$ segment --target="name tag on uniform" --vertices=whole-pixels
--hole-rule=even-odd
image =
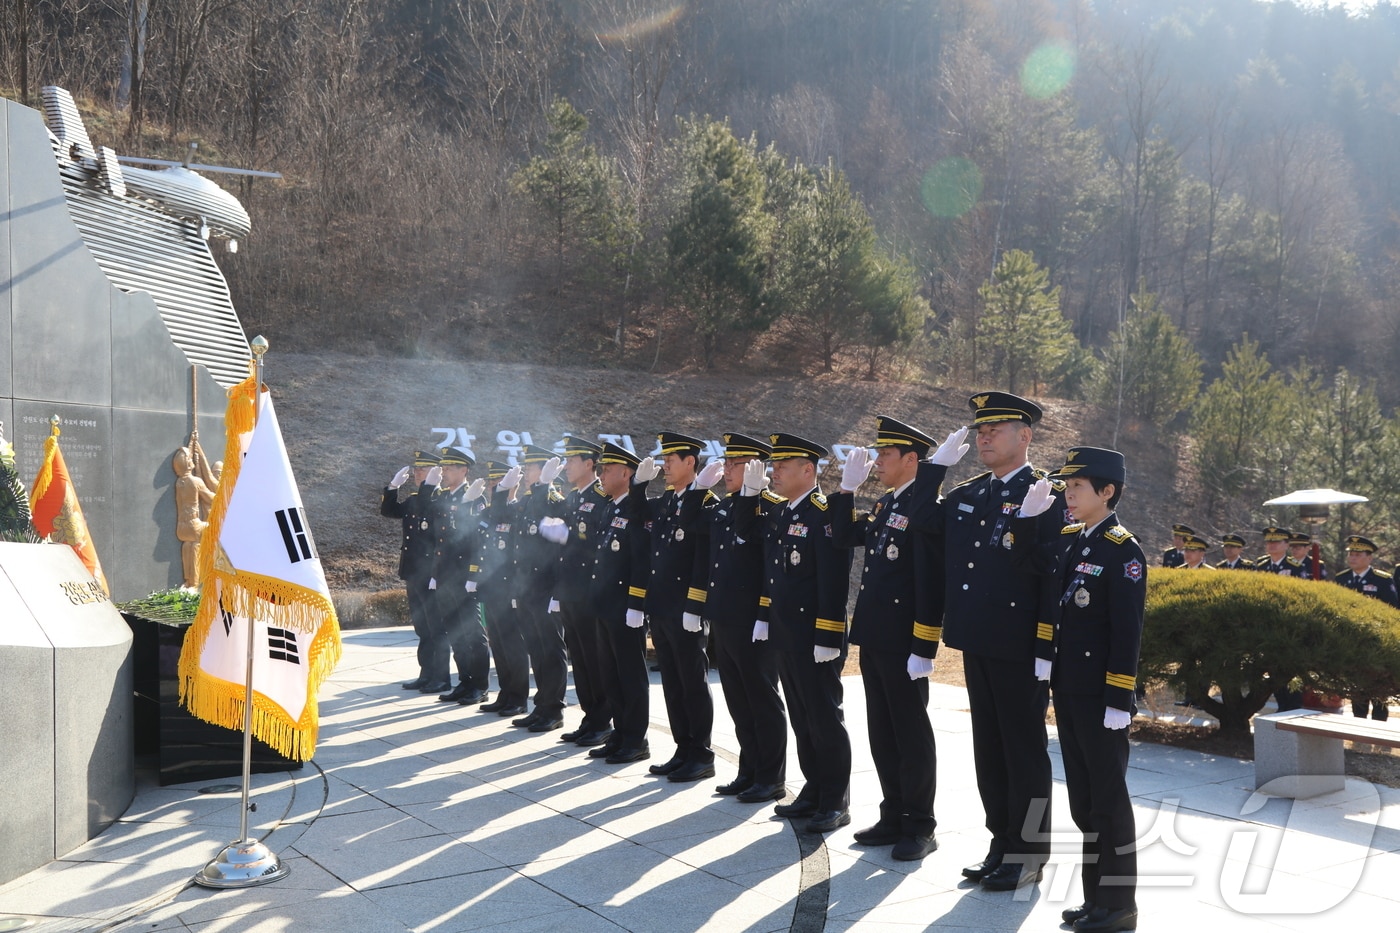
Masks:
[[[628,526],[629,519],[621,516],[615,516],[611,523],[611,527],[619,529],[624,529]]]
[[[1104,566],[1083,562],[1075,566],[1075,572],[1098,576],[1103,572]]]
[[[805,524],[797,523],[791,523],[787,530],[787,535],[792,536],[806,538],[809,530]]]
[[[909,519],[908,516],[895,512],[891,512],[886,522],[887,526],[895,530],[903,530],[907,528]]]
[[[957,507],[959,511],[968,512],[973,512],[974,508],[971,504],[965,503],[959,503]]]

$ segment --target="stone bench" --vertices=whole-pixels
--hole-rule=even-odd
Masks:
[[[1306,798],[1342,790],[1345,780],[1344,741],[1363,742],[1384,747],[1400,747],[1400,725],[1356,717],[1301,709],[1254,717],[1254,738],[1256,789],[1276,796]]]

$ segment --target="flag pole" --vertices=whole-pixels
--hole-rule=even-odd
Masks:
[[[289,875],[289,870],[269,848],[259,841],[251,838],[248,831],[249,795],[251,772],[253,690],[253,670],[255,651],[255,621],[250,618],[248,624],[245,677],[245,697],[243,734],[242,782],[239,839],[227,846],[195,876],[194,881],[201,886],[216,888],[243,888],[279,880]],[[263,357],[269,347],[266,339],[259,335],[249,342],[255,361],[254,425],[260,409],[263,380]]]

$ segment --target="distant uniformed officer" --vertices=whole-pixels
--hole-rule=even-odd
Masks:
[[[1391,606],[1400,608],[1400,598],[1393,575],[1372,566],[1374,555],[1378,548],[1373,539],[1360,535],[1351,535],[1345,541],[1348,569],[1336,575],[1335,582],[1350,589],[1380,600]],[[1388,709],[1385,698],[1374,698],[1354,694],[1350,699],[1354,716],[1364,718],[1369,714],[1374,720],[1388,720]]]
[[[1290,533],[1288,544],[1288,552],[1290,557],[1299,563],[1303,571],[1303,577],[1307,579],[1329,579],[1329,574],[1324,562],[1319,559],[1317,575],[1314,577],[1314,566],[1311,554],[1312,542],[1311,536],[1303,532]]]
[[[705,467],[696,482],[709,489],[723,476],[723,495],[707,494],[702,519],[697,528],[705,536],[697,546],[696,565],[686,611],[703,617],[713,632],[716,663],[726,704],[733,721],[740,750],[737,777],[716,789],[720,795],[735,795],[741,803],[763,803],[785,797],[787,722],[780,692],[777,655],[768,638],[768,598],[763,595],[764,559],[762,534],[740,535],[736,529],[737,510],[755,507],[752,499],[740,497],[746,463],[766,461],[772,452],[769,443],[738,433],[723,434],[724,455]]]
[[[1254,570],[1299,578],[1303,578],[1303,569],[1301,564],[1286,553],[1291,533],[1286,527],[1270,526],[1261,530],[1266,553],[1254,562]]]
[[[1217,569],[1253,569],[1249,560],[1240,557],[1246,544],[1244,537],[1238,533],[1228,533],[1222,539],[1222,546],[1224,551],[1225,559],[1216,564]]]
[[[1200,535],[1192,534],[1186,536],[1181,549],[1183,554],[1184,562],[1181,567],[1185,569],[1208,570],[1216,569],[1204,561],[1205,553],[1208,547],[1208,542]]]
[[[841,673],[846,655],[846,612],[852,554],[836,547],[832,536],[831,509],[817,482],[817,462],[830,454],[826,447],[792,434],[771,433],[774,494],[765,491],[762,461],[747,464],[742,495],[753,504],[740,503],[736,533],[745,538],[761,533],[765,542],[765,594],[770,600],[770,639],[778,654],[779,674],[797,746],[798,760],[806,782],[794,801],[775,806],[775,814],[788,818],[808,817],[804,830],[825,833],[848,824],[851,747],[844,720]]]
[[[498,689],[497,698],[480,706],[482,712],[492,712],[501,717],[524,714],[529,694],[529,668],[525,641],[513,602],[516,534],[514,530],[517,519],[516,511],[509,502],[510,490],[499,485],[511,472],[511,467],[502,461],[486,461],[487,505],[477,516],[479,549],[474,576],[474,589],[478,597],[492,654],[494,658]]]
[[[1129,755],[1128,728],[1136,708],[1134,699],[1146,593],[1146,558],[1132,534],[1119,524],[1114,510],[1123,492],[1126,471],[1123,456],[1116,451],[1087,447],[1072,447],[1059,474],[1066,480],[1065,500],[1075,521],[1062,529],[1059,616],[1055,621],[1053,652],[1040,651],[1040,657],[1052,659],[1051,681],[1071,816],[1084,837],[1081,873],[1085,903],[1061,914],[1080,933],[1106,933],[1136,929],[1136,831],[1126,777]]]
[[[1173,546],[1163,551],[1161,558],[1161,566],[1168,568],[1180,567],[1185,563],[1184,546],[1187,537],[1196,535],[1195,531],[1190,526],[1180,523],[1173,523],[1172,528],[1172,534]]]
[[[892,858],[908,861],[921,859],[936,849],[934,804],[937,760],[934,735],[928,714],[929,684],[941,636],[943,591],[942,568],[935,564],[931,536],[910,528],[910,514],[919,507],[919,499],[938,497],[938,485],[918,476],[918,466],[935,442],[925,433],[888,416],[877,417],[874,468],[880,484],[887,489],[868,513],[856,514],[854,494],[867,477],[871,465],[865,447],[855,447],[848,456],[839,491],[831,497],[832,529],[838,547],[864,548],[864,564],[851,625],[850,642],[860,647],[859,661],[865,696],[870,746],[882,793],[878,822],[854,835],[861,845],[892,845]]]
[[[921,509],[912,523],[938,537],[944,555],[945,583],[943,643],[962,651],[971,712],[975,770],[991,843],[982,862],[962,868],[963,875],[990,890],[1009,890],[1041,881],[1043,863],[1048,859],[1052,778],[1045,721],[1049,686],[1036,675],[1036,645],[1050,642],[1059,533],[1066,519],[1057,487],[1027,460],[1033,425],[1041,419],[1041,409],[1031,401],[1008,393],[988,391],[970,397],[978,456],[989,470],[952,488],[930,509]],[[932,473],[938,481],[966,448],[959,430],[953,433],[921,472]]]
[[[678,748],[667,762],[649,767],[650,772],[677,782],[690,782],[715,775],[712,745],[713,703],[708,684],[707,631],[702,617],[686,610],[692,584],[705,491],[695,487],[698,457],[703,441],[675,432],[659,433],[661,466],[666,478],[666,489],[661,496],[647,501],[651,538],[650,573],[644,608],[649,620],[671,731]]]
[[[441,486],[431,493],[432,526],[436,535],[433,578],[429,586],[434,590],[433,615],[437,631],[446,635],[458,668],[459,686],[446,696],[457,701],[478,702],[486,698],[489,681],[490,658],[486,636],[479,621],[473,569],[477,555],[476,518],[476,500],[483,494],[485,483],[479,480],[468,486],[466,480],[475,457],[463,447],[447,447],[440,451]],[[437,689],[448,690],[452,684],[440,681]]]
[[[448,645],[434,640],[428,612],[430,592],[426,586],[432,576],[435,536],[432,530],[427,498],[418,494],[433,467],[438,466],[439,458],[433,451],[415,451],[411,466],[404,466],[383,490],[381,502],[381,516],[401,518],[402,536],[398,574],[405,584],[411,623],[419,641],[417,651],[419,673],[417,677],[401,685],[404,690],[418,690],[432,683],[439,683],[449,677]],[[411,475],[414,481],[413,490],[400,500],[400,489]]]
[[[562,468],[562,460],[547,449],[536,445],[526,445],[521,456],[523,474],[515,505],[519,514],[516,526],[517,543],[513,593],[536,685],[533,708],[527,716],[512,721],[512,725],[537,733],[560,729],[567,685],[567,662],[562,623],[557,614],[549,611],[558,571],[557,546],[539,535],[541,523],[547,518],[563,515],[564,497],[553,484]]]
[[[649,716],[649,677],[645,655],[645,615],[642,609],[650,570],[649,557],[650,537],[646,529],[645,482],[632,482],[642,462],[636,455],[615,444],[606,443],[598,459],[600,485],[611,501],[604,511],[594,540],[595,554],[589,597],[597,616],[597,638],[603,694],[607,695],[613,716],[613,731],[604,743],[589,750],[589,755],[615,764],[645,760],[651,756],[646,735]],[[656,467],[649,464],[648,472],[655,476]]]

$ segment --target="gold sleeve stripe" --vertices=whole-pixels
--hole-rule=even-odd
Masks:
[[[474,573],[479,572],[481,568],[478,565],[472,564],[469,567],[469,572]]]
[[[704,603],[707,597],[707,590],[700,588],[690,587],[687,593],[687,600]]]
[[[941,626],[931,626],[918,623],[914,623],[913,630],[913,636],[918,639],[928,641],[936,642],[941,641],[941,636],[942,630]]]
[[[771,598],[767,596],[761,596],[759,602],[760,607],[767,608],[771,606]]]
[[[643,587],[629,586],[629,596],[640,597],[645,598],[647,590]]]
[[[1038,640],[1053,641],[1054,635],[1054,629],[1052,624],[1046,623],[1037,623],[1037,636]]]
[[[1106,674],[1106,685],[1128,690],[1135,690],[1136,684],[1136,679],[1134,675],[1116,674],[1110,672]]]
[[[816,621],[816,628],[821,631],[837,632],[841,633],[845,633],[845,626],[843,622],[818,618]]]

